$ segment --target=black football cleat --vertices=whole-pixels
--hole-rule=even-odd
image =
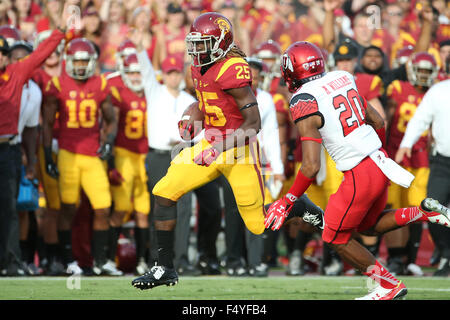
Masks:
[[[178,276],[175,269],[171,269],[156,265],[150,269],[150,271],[132,281],[132,285],[136,288],[143,290],[151,289],[158,286],[164,285],[169,286],[175,286],[178,282]]]

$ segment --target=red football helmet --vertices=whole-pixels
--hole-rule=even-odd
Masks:
[[[414,51],[414,47],[411,45],[409,45],[397,51],[396,56],[393,62],[392,61],[392,66],[393,68],[397,68],[406,63],[411,55],[412,55]]]
[[[52,31],[53,30],[46,30],[39,32],[36,36],[34,42],[34,49],[35,51],[40,44],[40,43],[47,39],[51,35]],[[63,39],[60,43],[56,49],[56,53],[59,55],[61,54],[64,49],[65,44],[65,40]]]
[[[129,73],[140,73],[141,68],[140,67],[137,56],[136,54],[129,54],[123,61],[123,67],[120,71],[123,80],[126,86],[132,90],[136,92],[141,91],[143,88],[142,78],[138,81],[135,79],[131,79],[128,74]]]
[[[21,35],[18,29],[17,30],[14,26],[8,25],[2,25],[4,26],[0,26],[0,35],[4,37],[8,43],[9,47],[12,47],[16,41],[22,40],[21,39]]]
[[[116,54],[116,66],[117,70],[121,70],[123,66],[124,59],[129,55],[137,53],[136,46],[131,40],[127,39],[121,43],[117,49]]]
[[[234,45],[233,36],[233,29],[229,20],[224,16],[215,12],[207,12],[197,17],[192,24],[190,31],[186,38],[187,52],[192,58],[192,65],[196,67],[208,65],[224,57]]]
[[[92,42],[85,38],[76,38],[69,42],[67,49],[65,53],[64,58],[66,62],[66,71],[69,76],[75,79],[80,80],[86,80],[94,74],[98,55]],[[75,66],[73,61],[81,61],[87,61],[87,64],[82,66]]]
[[[312,43],[304,41],[294,42],[291,46],[290,45],[282,57],[281,66],[281,73],[287,85],[290,92],[295,92],[305,83],[318,78],[325,72],[325,62],[321,51],[317,46]]]
[[[271,39],[265,42],[264,42],[257,46],[255,50],[255,56],[260,59],[277,59],[280,57],[281,53],[281,49],[278,43]]]
[[[407,72],[408,80],[412,85],[415,85],[427,87],[431,87],[435,80],[437,76],[439,69],[436,61],[434,57],[430,54],[426,52],[419,52],[411,55],[410,59],[406,63],[406,68]]]

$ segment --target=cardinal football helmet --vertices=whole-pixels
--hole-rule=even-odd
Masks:
[[[35,51],[40,44],[40,43],[49,38],[52,32],[52,30],[46,30],[39,32],[35,37],[33,46]],[[56,53],[59,55],[63,52],[65,44],[65,40],[63,39],[60,43],[56,49]]]
[[[430,54],[426,52],[419,52],[411,55],[410,59],[406,63],[406,67],[407,71],[408,81],[413,85],[428,87],[431,87],[435,80],[438,74],[439,69],[436,61],[434,57]]]
[[[281,74],[287,85],[290,92],[295,92],[305,83],[321,77],[325,70],[325,61],[321,51],[317,46],[312,43],[304,41],[294,42],[291,46],[290,45],[282,57],[281,66]]]
[[[137,53],[136,46],[131,40],[127,39],[121,43],[117,49],[115,56],[116,60],[116,67],[119,72],[123,67],[124,59],[129,55]]]
[[[4,37],[8,43],[9,47],[12,47],[16,41],[22,40],[21,39],[21,35],[18,29],[11,25],[2,25],[4,26],[0,26],[0,35]]]
[[[187,52],[191,57],[193,66],[198,67],[208,65],[224,57],[234,45],[233,34],[233,29],[229,20],[224,16],[215,12],[207,12],[197,17],[192,24],[189,34],[186,36]]]
[[[272,40],[267,40],[269,41],[264,42],[257,46],[255,50],[254,56],[259,59],[264,60],[268,65],[271,70],[276,73],[279,73],[279,67],[281,58],[281,49],[278,43]]]
[[[397,68],[406,63],[411,55],[412,55],[414,51],[414,47],[411,45],[409,45],[397,51],[394,61],[392,63],[392,68]]]
[[[264,42],[257,46],[254,53],[254,57],[262,60],[267,67],[268,70],[263,72],[264,80],[260,87],[264,90],[269,90],[271,84],[273,79],[281,76],[280,71],[281,49],[278,43],[272,40],[267,40],[269,41]]]
[[[85,80],[89,78],[94,74],[96,66],[98,56],[94,46],[91,41],[85,38],[76,38],[69,42],[67,49],[65,53],[64,58],[66,62],[66,71],[69,76],[77,80]],[[75,67],[74,65],[74,61],[78,61],[81,60],[87,61],[87,65]]]
[[[123,64],[123,68],[120,71],[123,80],[126,86],[132,90],[136,92],[143,90],[143,84],[142,79],[137,83],[131,79],[128,75],[128,73],[134,72],[132,73],[138,72],[139,74],[141,69],[136,54],[131,54],[124,58]]]

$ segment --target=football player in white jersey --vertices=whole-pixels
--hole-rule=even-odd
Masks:
[[[323,56],[319,48],[308,42],[296,42],[289,47],[282,57],[282,75],[293,95],[290,102],[290,113],[301,137],[303,154],[302,165],[291,188],[286,195],[271,205],[265,219],[266,228],[278,229],[289,214],[295,201],[306,191],[320,169],[320,148],[322,143],[336,163],[336,168],[344,173],[344,178],[337,192],[330,197],[324,216],[323,241],[329,244],[340,255],[343,260],[375,281],[376,285],[363,299],[386,300],[402,298],[407,292],[406,286],[387,271],[366,248],[351,237],[354,232],[372,236],[382,234],[416,221],[429,221],[450,227],[450,210],[435,200],[428,198],[423,200],[419,207],[396,209],[383,211],[387,201],[387,187],[390,180],[405,187],[409,186],[415,177],[387,157],[375,130],[383,127],[384,121],[372,106],[359,94],[352,75],[344,71],[325,72]]]

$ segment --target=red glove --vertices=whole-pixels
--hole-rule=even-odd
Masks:
[[[180,136],[183,140],[188,141],[193,140],[198,134],[201,130],[201,127],[195,125],[191,123],[190,124],[188,120],[180,120],[178,123],[179,132]]]
[[[220,154],[220,152],[216,149],[213,147],[211,147],[204,150],[197,155],[194,159],[194,161],[197,165],[208,166],[217,159]]]
[[[119,171],[115,168],[109,170],[108,173],[110,184],[114,186],[118,186],[122,184],[125,180]]]
[[[268,210],[264,222],[266,230],[272,225],[272,230],[274,231],[280,229],[284,221],[293,207],[293,204],[297,198],[289,193],[284,196],[278,200],[272,203]]]

